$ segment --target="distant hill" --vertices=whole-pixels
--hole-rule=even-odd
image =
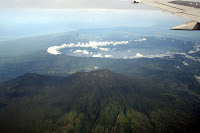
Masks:
[[[88,72],[82,72],[76,73],[67,77],[42,75],[36,74],[26,74],[17,78],[1,83],[0,88],[0,132],[15,133],[30,132],[79,132],[83,133],[94,132],[125,132],[123,133],[132,132],[140,133],[153,132],[195,132],[195,130],[199,128],[200,116],[200,97],[195,91],[189,90],[185,83],[175,80],[168,80],[161,82],[167,84],[163,88],[160,83],[156,84],[152,88],[151,81],[145,81],[134,78],[131,78],[105,69]]]

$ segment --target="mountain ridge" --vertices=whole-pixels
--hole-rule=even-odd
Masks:
[[[18,132],[81,132],[85,133],[90,132],[180,132],[185,131],[192,132],[192,129],[195,125],[195,121],[199,121],[199,112],[200,108],[198,96],[195,96],[182,89],[180,94],[179,88],[183,87],[180,83],[177,89],[159,89],[148,87],[143,85],[143,82],[111,71],[106,69],[88,72],[79,72],[66,77],[42,75],[38,74],[26,74],[14,79],[7,81],[5,86],[1,86],[0,99],[0,125],[0,131],[9,133]],[[173,84],[178,85],[174,80]],[[183,109],[187,107],[187,111]],[[185,99],[189,97],[191,99]]]

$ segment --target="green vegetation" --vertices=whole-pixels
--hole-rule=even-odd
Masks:
[[[114,73],[108,70],[97,70],[99,71],[85,72],[80,72],[67,77],[53,76],[46,76],[35,74],[26,74],[20,77],[8,81],[1,84],[0,111],[0,132],[47,132],[80,132],[84,133],[93,132],[111,132],[109,133],[122,132],[126,133],[129,132],[141,133],[152,132],[194,132],[199,127],[200,95],[196,93],[196,89],[191,89],[185,82],[178,78],[175,80],[171,78],[165,77],[165,80],[161,79],[154,83],[150,84],[157,78],[143,80],[137,78],[124,76],[120,74]],[[192,86],[196,88],[200,86]]]

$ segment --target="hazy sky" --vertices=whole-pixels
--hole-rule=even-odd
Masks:
[[[146,6],[134,5],[130,3],[134,0],[0,0],[0,8],[96,8],[115,9],[153,9]]]

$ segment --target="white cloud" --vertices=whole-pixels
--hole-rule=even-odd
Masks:
[[[169,53],[154,55],[144,55],[146,56],[139,54],[141,53],[137,53],[136,56],[129,56],[131,57],[125,56],[124,59],[130,58],[131,59],[143,57],[144,58],[160,58],[167,57],[174,58],[174,55],[180,55],[185,56],[185,58],[191,59],[191,60],[200,62],[200,58],[196,58],[189,55],[185,53],[173,52],[171,53],[167,52]]]
[[[137,41],[142,42],[143,41],[147,41],[147,39],[146,38],[142,38],[140,39],[136,40],[138,39],[134,40],[136,42]]]
[[[128,59],[127,55],[126,57],[125,55],[124,59]]]
[[[189,66],[189,64],[187,62],[183,61],[183,63],[185,66]]]
[[[100,54],[96,54],[98,55],[94,55],[91,57],[104,57]]]
[[[137,58],[146,57],[142,55],[143,54],[137,53],[136,56],[130,56],[129,58],[131,59]],[[126,56],[123,58],[126,59],[129,57]]]
[[[112,49],[113,51],[117,49],[115,48]]]
[[[83,48],[87,48],[92,47],[90,48],[97,49],[99,47],[113,45],[113,46],[120,45],[128,44],[130,42],[128,41],[118,41],[120,42],[112,41],[97,42],[95,41],[90,41],[86,43],[82,43],[78,42],[77,44],[72,43],[68,44],[63,44],[60,46],[53,46],[47,49],[47,51],[48,53],[56,55],[61,54],[59,51],[60,49],[67,48],[79,47]],[[105,49],[103,50],[109,50],[107,49],[103,48]]]
[[[59,50],[59,46],[54,46],[47,49],[48,54],[49,53],[55,55],[61,54],[62,53],[57,50]]]
[[[200,58],[197,58],[196,60],[196,58],[186,54],[187,53],[181,53],[175,52],[171,54],[177,54],[182,55],[189,59],[200,62]]]
[[[190,54],[191,54],[195,53],[200,52],[200,45],[198,45],[194,47],[195,49],[188,52]]]
[[[77,44],[72,43],[68,44],[63,44],[59,46],[53,46],[48,48],[47,51],[48,53],[56,55],[60,54],[62,53],[58,50],[65,48],[80,48],[78,47],[82,48],[80,49],[87,48],[85,49],[90,48],[107,52],[112,50],[108,48],[105,47],[110,45],[114,46],[119,45],[125,45],[129,43],[129,41],[106,41],[102,42],[90,41],[89,42],[83,43],[78,42]],[[128,59],[141,58],[141,57],[146,58],[162,58],[167,57],[172,58],[176,57],[173,55],[177,55],[184,56],[189,59],[200,62],[200,58],[199,57],[195,57],[191,56],[190,55],[186,53],[173,52],[169,52],[167,53],[155,55],[143,55],[139,53],[138,53],[134,56],[129,56],[125,55],[124,59]],[[99,57],[112,58],[113,56],[108,54],[108,55],[103,56],[102,54],[93,52],[90,52],[86,50],[78,50],[74,51],[74,52],[70,50],[71,52],[76,53],[81,53],[87,55],[89,54],[93,57]],[[194,50],[187,52],[190,53],[195,53],[199,51],[200,51],[200,44],[197,44],[194,48]],[[136,41],[143,41],[148,40],[145,38],[141,38],[143,39],[139,39]],[[188,63],[184,62],[183,63],[185,66],[189,65]],[[113,50],[115,50],[115,48],[111,49]],[[130,51],[129,49],[128,52]]]
[[[199,83],[200,83],[200,76],[195,75],[194,77],[196,78]]]
[[[77,50],[73,52],[73,53],[77,54],[75,53],[79,53],[86,54],[86,55],[90,53],[86,50]]]
[[[108,48],[98,48],[102,51],[106,51],[106,52],[111,50]]]
[[[72,53],[82,53],[83,50],[77,50]]]
[[[90,53],[86,50],[85,50],[81,53],[85,54],[89,54]]]
[[[112,58],[114,56],[110,55],[105,55],[105,58]]]
[[[139,53],[138,54],[137,52],[136,57],[143,57],[143,55]]]
[[[95,70],[99,69],[99,67],[95,66],[94,68]]]

